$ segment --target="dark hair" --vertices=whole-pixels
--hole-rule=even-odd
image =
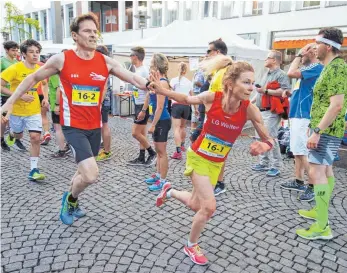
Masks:
[[[226,45],[225,42],[223,42],[221,38],[219,39],[218,39],[209,43],[209,45],[212,44],[216,50],[219,50],[221,54],[226,55],[227,55],[228,50]]]
[[[333,27],[326,27],[328,28],[323,28],[319,31],[318,35],[322,35],[324,39],[325,38],[328,39],[342,45],[343,43],[343,34],[341,30]],[[333,47],[332,48],[332,52],[334,53],[338,53],[339,51],[337,48]]]
[[[9,50],[13,48],[18,49],[19,49],[19,45],[14,41],[7,41],[3,43],[3,45],[4,49]]]
[[[70,27],[70,32],[74,32],[78,33],[79,29],[80,26],[79,26],[81,22],[88,20],[90,20],[94,22],[98,30],[99,28],[98,18],[94,13],[90,12],[86,14],[83,14],[77,17],[71,22]]]
[[[103,45],[99,45],[98,47],[97,45],[96,51],[104,55],[108,56],[109,53],[107,47]]]
[[[32,39],[28,39],[26,40],[25,41],[21,43],[20,47],[20,51],[21,53],[25,53],[26,54],[29,47],[34,46],[38,48],[40,53],[42,49],[42,47],[36,40]]]
[[[131,51],[133,51],[140,61],[143,61],[145,56],[145,49],[142,47],[139,46],[131,48]]]

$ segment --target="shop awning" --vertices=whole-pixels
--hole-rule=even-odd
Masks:
[[[306,44],[315,42],[315,39],[298,39],[296,40],[281,40],[273,42],[273,49],[286,49],[297,48],[301,48],[305,46]],[[342,45],[343,47],[347,47],[347,37],[344,37],[343,43]]]

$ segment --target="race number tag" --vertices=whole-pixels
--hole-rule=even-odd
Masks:
[[[149,105],[149,115],[153,115],[153,109],[152,105]]]
[[[98,106],[99,104],[100,93],[100,89],[99,87],[91,86],[77,85],[73,85],[72,88],[72,104],[74,105],[87,106]]]
[[[132,93],[134,97],[134,98],[138,98],[139,97],[139,93],[136,89],[136,91],[132,91],[134,92]]]
[[[221,158],[225,158],[231,149],[232,145],[232,143],[227,142],[208,134],[206,134],[203,140],[200,145],[200,146],[198,150],[199,152],[209,156],[212,157]]]

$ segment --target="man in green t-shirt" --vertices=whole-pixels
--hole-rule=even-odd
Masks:
[[[333,162],[341,143],[342,138],[344,134],[345,123],[344,119],[347,107],[347,65],[339,55],[339,51],[343,42],[343,34],[338,28],[322,28],[316,38],[317,48],[317,57],[325,67],[316,82],[313,91],[313,102],[311,110],[311,135],[308,140],[307,146],[309,150],[308,160],[310,164],[309,169],[309,179],[314,186],[316,206],[310,210],[299,210],[299,215],[306,218],[317,220],[307,229],[301,229],[296,231],[297,235],[303,238],[312,240],[319,239],[329,239],[333,238],[328,219],[328,209],[335,182],[332,166]]]
[[[2,57],[0,61],[1,63],[0,72],[2,72],[8,68],[10,66],[18,62],[16,58],[18,53],[19,46],[16,42],[12,41],[7,41],[3,43],[3,44],[6,54],[6,56]],[[1,133],[0,131],[1,137],[1,145],[2,151],[10,151],[10,149],[4,139],[4,134],[8,122],[1,122]],[[3,93],[2,89],[1,96],[1,105],[4,105],[10,95],[11,94]],[[9,84],[7,87],[8,87],[9,90]]]

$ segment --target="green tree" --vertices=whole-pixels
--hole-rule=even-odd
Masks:
[[[5,10],[5,21],[4,26],[5,27],[1,28],[1,32],[5,32],[9,33],[11,41],[12,39],[12,31],[18,31],[19,35],[20,42],[21,42],[26,39],[24,38],[27,36],[32,39],[32,34],[25,29],[24,26],[27,25],[39,32],[43,32],[39,24],[39,21],[35,19],[25,17],[22,13],[21,10],[12,3],[9,1],[4,3],[6,4],[4,6]]]

